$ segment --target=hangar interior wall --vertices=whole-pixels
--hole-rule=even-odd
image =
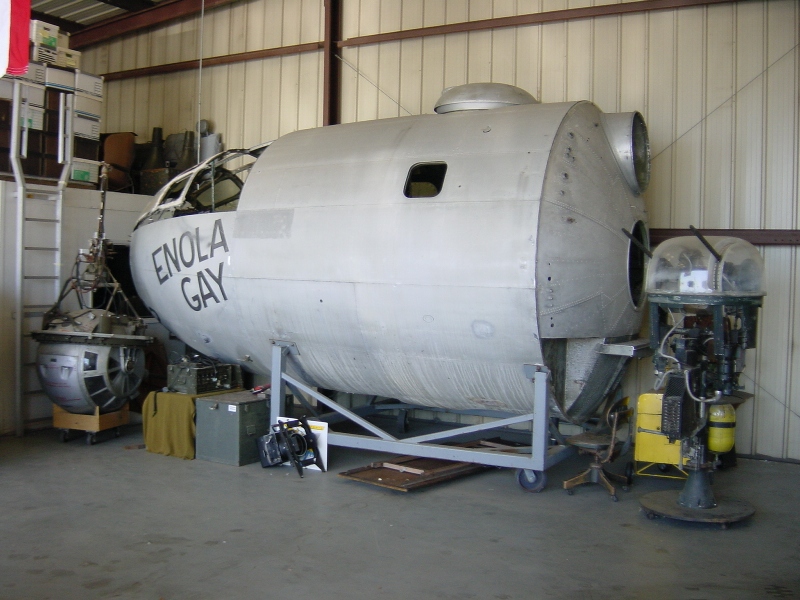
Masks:
[[[800,30],[800,5],[793,0],[760,0],[446,35],[342,48],[342,123],[429,112],[444,87],[472,82],[490,81],[519,85],[544,102],[589,99],[608,112],[640,110],[648,123],[652,147],[652,182],[645,196],[652,227],[763,228],[797,228],[800,161]],[[104,124],[107,131],[133,131],[145,142],[154,126],[164,127],[166,134],[193,128],[198,116],[211,120],[228,148],[247,146],[322,123],[322,54],[314,52],[192,71],[108,82]],[[745,383],[757,399],[738,410],[737,451],[800,460],[800,354],[794,341],[800,338],[800,259],[797,247],[764,247],[768,284],[757,349],[749,351]],[[322,40],[324,15],[323,0],[249,0],[206,12],[202,28],[202,57],[209,57]],[[343,38],[490,18],[565,9],[607,2],[568,0],[343,0]],[[84,50],[85,70],[101,74],[193,59],[200,53],[200,18],[190,18]],[[652,363],[646,358],[627,377],[626,390],[631,396],[650,388]]]

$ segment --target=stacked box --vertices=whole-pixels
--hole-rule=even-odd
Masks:
[[[75,75],[75,90],[81,92],[95,96],[103,100],[103,81],[102,77],[79,71],[81,70],[76,70]]]
[[[32,82],[32,83],[43,84],[45,83],[45,76],[46,70],[45,65],[34,62],[30,62],[26,74],[18,76],[19,79]]]
[[[30,39],[34,45],[51,48],[54,52],[58,48],[59,32],[58,26],[37,20],[30,20]]]
[[[75,92],[75,98],[74,109],[76,114],[88,118],[98,120],[101,118],[102,104],[102,100],[94,96],[78,92]]]
[[[75,50],[71,50],[63,48],[58,48],[55,64],[60,67],[64,67],[74,69],[80,69],[81,52]]]
[[[21,97],[22,101],[39,108],[44,108],[45,96],[45,87],[27,82],[21,86]],[[13,79],[4,77],[0,79],[0,98],[9,100],[13,100]]]
[[[31,61],[38,62],[49,64],[56,64],[58,57],[59,30],[58,26],[37,20],[31,20],[30,25],[30,39],[32,43],[31,50]]]
[[[75,136],[80,137],[99,140],[100,138],[100,123],[99,119],[85,117],[81,115],[75,114],[73,121],[73,131]]]
[[[20,124],[24,127],[31,129],[40,131],[44,129],[44,116],[45,112],[43,108],[35,107],[29,105],[27,108],[22,110],[20,116]]]
[[[50,64],[57,64],[58,58],[58,51],[49,47],[34,44],[31,49],[31,60],[35,62]]]
[[[26,73],[15,78],[24,82],[21,91],[20,119],[28,130],[27,158],[22,160],[23,171],[27,176],[59,178],[63,168],[58,162],[58,134],[61,116],[59,108],[61,96],[73,93],[74,107],[73,113],[64,113],[71,118],[73,136],[72,141],[74,159],[70,171],[70,178],[75,181],[96,183],[99,179],[99,158],[103,87],[103,78],[79,71],[82,53],[69,49],[69,34],[61,33],[57,26],[33,19],[30,26],[30,34],[32,59]],[[14,77],[1,77],[0,82],[0,171],[10,172],[11,166],[9,142],[14,82]]]
[[[99,165],[95,163],[85,162],[75,158],[72,163],[70,177],[71,180],[86,182],[97,183],[99,179]]]
[[[258,398],[248,391],[208,396],[196,397],[196,458],[219,463],[240,466],[257,462],[259,458],[256,440],[270,431],[268,402],[263,398]]]
[[[66,91],[74,91],[75,87],[75,76],[72,70],[63,69],[48,65],[45,70],[45,84],[47,87],[51,87]]]

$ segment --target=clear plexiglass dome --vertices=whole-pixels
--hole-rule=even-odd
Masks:
[[[722,258],[719,262],[696,236],[687,236],[668,240],[658,245],[648,266],[645,291],[649,294],[687,294],[753,296],[765,296],[763,260],[755,246],[739,238],[710,236],[705,238]]]

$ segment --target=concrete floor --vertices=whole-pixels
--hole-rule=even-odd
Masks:
[[[257,464],[239,467],[162,456],[131,447],[142,443],[141,427],[129,426],[121,437],[86,447],[81,438],[63,445],[51,429],[18,439],[0,437],[0,599],[93,598],[160,599],[318,598],[523,599],[741,599],[800,598],[800,466],[740,459],[738,467],[716,474],[715,493],[748,500],[758,508],[754,518],[727,530],[659,520],[649,521],[640,511],[637,497],[648,492],[677,486],[671,481],[643,477],[615,504],[596,486],[583,487],[571,498],[559,489],[561,480],[578,472],[588,459],[576,456],[548,471],[550,486],[539,495],[522,492],[510,471],[493,470],[407,495],[338,478],[335,473],[374,461],[376,454],[331,448],[329,474],[309,473],[302,480],[289,468],[263,469]]]

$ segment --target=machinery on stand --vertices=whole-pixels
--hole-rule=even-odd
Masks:
[[[660,429],[637,429],[640,434],[665,436],[670,443],[680,442],[680,466],[688,475],[683,489],[650,493],[641,498],[641,505],[649,518],[659,516],[686,521],[717,523],[723,526],[745,519],[755,512],[754,507],[745,501],[716,497],[711,487],[712,473],[719,463],[719,456],[733,449],[735,434],[735,407],[753,396],[743,391],[739,378],[745,366],[745,350],[756,347],[758,312],[764,295],[763,262],[758,250],[748,242],[732,237],[704,237],[693,227],[694,236],[675,238],[660,244],[654,252],[647,271],[646,290],[650,306],[650,342],[654,350],[658,392],[662,401]]]
[[[70,428],[85,431],[87,444],[94,444],[97,432],[112,428],[119,434],[119,426],[127,423],[127,401],[135,396],[145,375],[145,347],[153,341],[145,332],[145,325],[107,266],[106,260],[113,251],[112,245],[106,238],[104,225],[106,197],[107,165],[103,162],[101,178],[101,198],[97,229],[88,250],[82,250],[76,258],[72,274],[65,282],[56,302],[44,315],[41,330],[31,333],[38,344],[36,364],[37,375],[43,390],[54,404],[54,427],[62,430],[62,440],[66,442]]]

